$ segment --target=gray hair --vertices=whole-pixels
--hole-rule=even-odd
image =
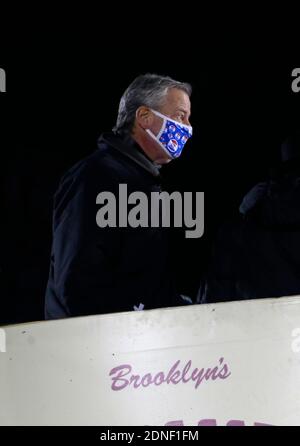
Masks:
[[[129,86],[125,91],[121,98],[119,106],[118,115],[115,127],[112,129],[116,133],[127,133],[131,131],[136,117],[136,110],[143,105],[155,109],[159,108],[163,103],[164,99],[170,88],[176,88],[186,92],[190,98],[192,92],[192,88],[190,84],[181,82],[174,80],[170,77],[147,73],[147,74],[138,76]]]

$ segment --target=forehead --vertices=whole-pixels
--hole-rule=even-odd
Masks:
[[[173,109],[182,109],[190,113],[191,106],[190,101],[190,99],[188,95],[185,91],[175,88],[170,88],[167,93],[167,94],[165,98],[165,103],[164,105]]]

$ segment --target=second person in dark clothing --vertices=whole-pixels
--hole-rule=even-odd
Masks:
[[[197,299],[198,303],[207,303],[248,299],[287,296],[300,294],[300,140],[298,132],[282,143],[282,162],[275,176],[267,181],[258,184],[245,196],[240,207],[240,217],[233,221],[222,226],[215,243],[206,279],[201,284]]]

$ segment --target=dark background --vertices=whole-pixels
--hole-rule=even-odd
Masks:
[[[241,199],[251,186],[266,177],[269,167],[278,163],[281,141],[299,124],[300,95],[292,92],[291,88],[293,68],[300,66],[300,61],[276,57],[272,61],[265,55],[259,56],[254,52],[230,54],[225,50],[213,51],[196,48],[186,52],[171,50],[136,52],[128,48],[121,51],[102,42],[98,44],[45,46],[40,50],[29,46],[19,50],[0,52],[0,67],[7,71],[7,93],[0,95],[1,181],[0,258],[0,324],[24,322],[43,319],[44,293],[48,275],[51,235],[52,199],[61,175],[72,165],[95,150],[98,136],[104,131],[110,130],[115,122],[119,100],[126,87],[139,74],[149,72],[163,74],[191,83],[193,87],[191,120],[195,133],[179,160],[174,161],[162,170],[167,190],[205,191],[205,235],[200,239],[185,239],[181,231],[173,234],[174,269],[181,292],[194,296],[205,268],[216,230],[227,219],[236,213]]]

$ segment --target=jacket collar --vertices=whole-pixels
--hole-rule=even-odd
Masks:
[[[160,175],[159,168],[161,167],[157,165],[146,156],[138,144],[134,140],[130,135],[121,136],[113,133],[105,133],[100,136],[98,143],[98,147],[101,148],[101,144],[105,143],[111,146],[122,153],[129,158],[142,167],[154,176],[156,177]]]

